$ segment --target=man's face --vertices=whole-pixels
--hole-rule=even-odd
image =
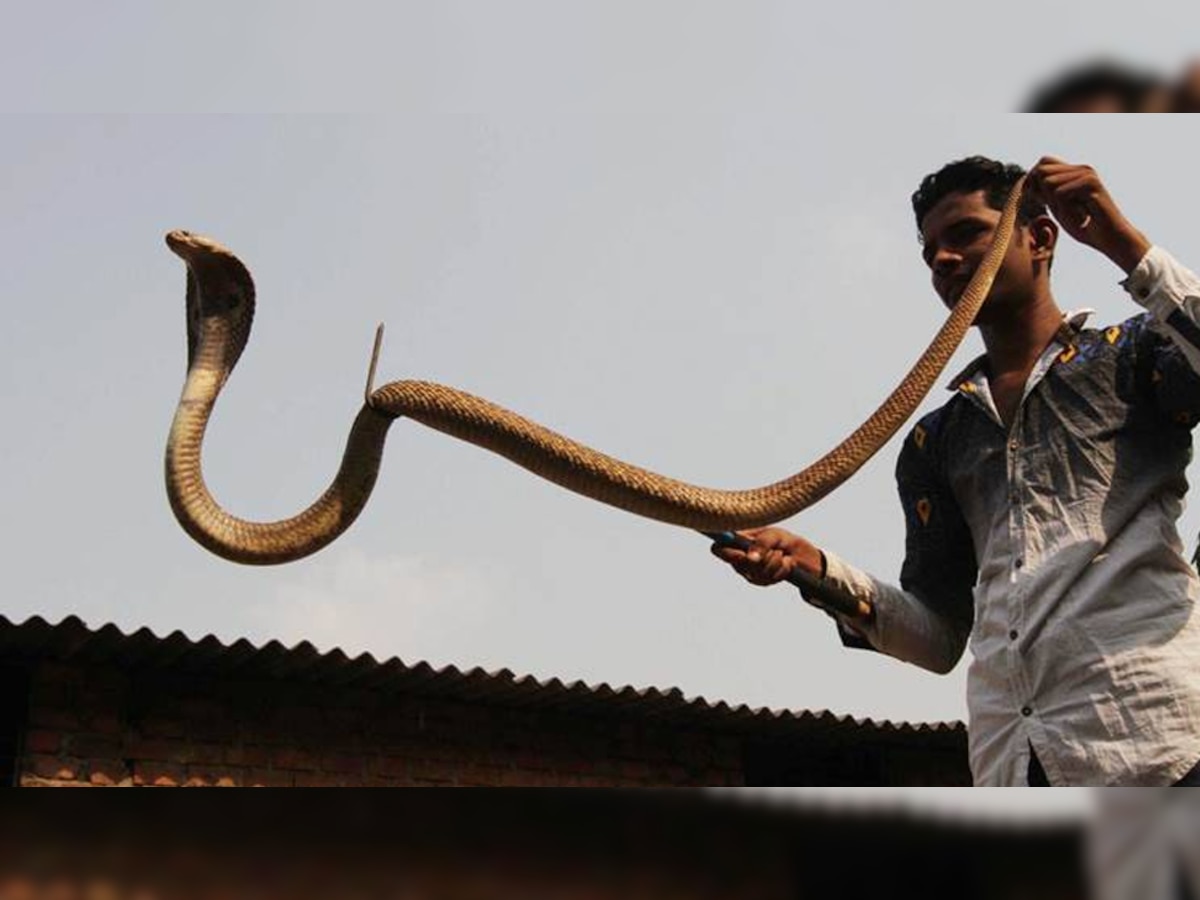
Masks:
[[[930,269],[933,287],[948,308],[952,308],[957,302],[989,247],[1002,213],[988,205],[983,190],[970,193],[951,193],[938,202],[926,215],[921,224],[922,255]],[[985,312],[1004,304],[1000,299],[1015,294],[1026,294],[1028,286],[1022,283],[1021,273],[1031,271],[1027,261],[1022,257],[1029,254],[1019,238],[1024,229],[1017,229],[988,299],[976,320],[977,324],[985,321]]]

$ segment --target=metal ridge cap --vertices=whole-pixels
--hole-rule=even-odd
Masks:
[[[951,734],[966,731],[964,722],[898,722],[819,710],[776,709],[686,695],[681,688],[617,686],[605,681],[593,684],[577,679],[517,674],[508,668],[461,667],[451,663],[437,667],[426,661],[407,663],[395,656],[381,660],[368,652],[351,655],[338,646],[323,650],[303,639],[290,646],[274,639],[258,645],[243,636],[226,643],[211,633],[196,639],[177,629],[162,637],[146,625],[127,633],[111,622],[94,629],[78,616],[70,613],[54,624],[36,613],[17,623],[0,613],[0,652],[24,646],[26,658],[41,656],[63,660],[174,665],[185,659],[188,669],[209,663],[221,666],[232,662],[231,670],[243,675],[260,667],[281,677],[297,677],[316,682],[323,680],[351,689],[378,689],[392,683],[431,687],[430,693],[446,696],[464,687],[464,694],[501,703],[531,700],[566,709],[573,702],[586,702],[592,709],[639,710],[653,719],[662,714],[678,721],[694,716],[718,719],[735,727],[794,727],[807,723],[896,734]],[[121,653],[133,644],[143,645],[131,656]]]

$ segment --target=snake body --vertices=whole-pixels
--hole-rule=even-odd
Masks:
[[[396,418],[405,417],[492,451],[565,488],[607,504],[663,522],[709,532],[760,526],[784,520],[821,499],[853,474],[882,447],[909,418],[951,358],[987,296],[1010,243],[1024,180],[1011,190],[989,249],[942,327],[897,388],[859,428],[818,460],[793,476],[766,486],[743,490],[708,489],[663,476],[599,452],[480,397],[441,384],[407,380],[386,384],[373,392],[352,425],[340,468],[330,486],[311,506],[292,518],[274,522],[251,522],[233,516],[219,506],[208,491],[201,472],[201,450],[206,427],[216,399],[248,340],[256,294],[249,271],[232,253],[214,241],[181,230],[169,233],[166,243],[187,264],[188,374],[171,428],[166,454],[166,484],[171,507],[184,529],[203,546],[226,559],[249,564],[277,564],[309,556],[338,537],[361,512],[375,484],[388,429]]]

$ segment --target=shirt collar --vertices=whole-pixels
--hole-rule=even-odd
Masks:
[[[1068,346],[1070,342],[1063,329],[1068,329],[1070,333],[1075,333],[1082,329],[1088,318],[1096,312],[1091,308],[1082,308],[1064,314],[1063,321],[1063,326],[1051,341],[1063,347]],[[975,378],[984,368],[987,361],[986,353],[977,357],[949,381],[945,386],[948,391],[959,391],[964,384],[973,382]]]

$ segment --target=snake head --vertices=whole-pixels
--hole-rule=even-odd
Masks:
[[[248,338],[255,302],[255,288],[249,272],[245,266],[232,252],[211,239],[184,230],[173,230],[166,235],[166,244],[187,266],[187,292],[186,297],[188,356],[188,367],[192,366],[197,354],[201,339],[212,325],[229,335],[230,340],[221,344],[227,349],[222,363],[230,369],[235,364]]]

